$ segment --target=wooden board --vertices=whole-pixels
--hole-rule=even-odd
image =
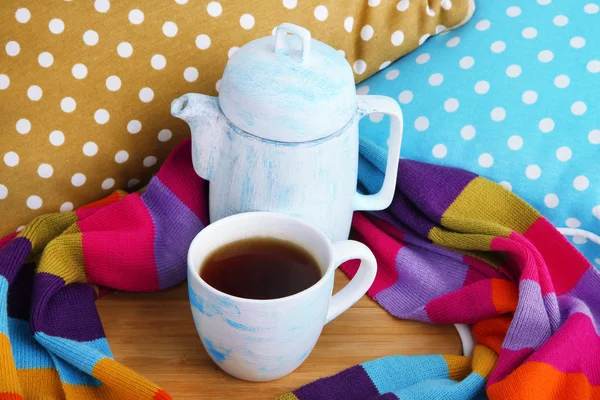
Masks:
[[[271,399],[321,377],[332,375],[356,364],[380,357],[391,355],[444,354],[461,354],[460,340],[454,326],[438,326],[397,319],[391,316],[375,302],[366,296],[350,309],[326,326],[315,348],[304,364],[291,374],[276,381],[264,383],[252,383],[235,379],[224,373],[211,361],[203,348],[195,329],[188,300],[187,287],[185,283],[169,290],[152,293],[111,293],[97,302],[107,337],[116,360],[145,376],[167,391],[175,399],[210,399],[215,400],[236,398],[249,399]],[[336,271],[336,287],[338,291],[349,280],[341,271]]]

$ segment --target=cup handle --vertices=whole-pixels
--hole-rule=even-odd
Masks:
[[[332,297],[330,302],[325,324],[328,323],[345,311],[359,300],[367,291],[371,286],[374,281],[377,270],[377,263],[373,254],[369,248],[358,241],[348,240],[332,244],[336,270],[343,262],[354,259],[361,259],[361,264],[356,274],[346,286]]]
[[[396,186],[396,182],[403,129],[403,115],[399,104],[393,99],[387,96],[371,95],[359,95],[357,98],[358,109],[361,114],[361,118],[372,113],[382,113],[390,116],[390,135],[388,141],[388,148],[387,161],[385,175],[383,184],[379,192],[369,195],[364,195],[357,192],[353,200],[353,207],[355,211],[362,210],[369,211],[382,210],[388,207],[392,202]]]

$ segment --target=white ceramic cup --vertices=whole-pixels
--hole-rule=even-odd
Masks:
[[[249,381],[267,381],[277,379],[291,373],[307,358],[315,345],[324,326],[350,307],[363,296],[374,281],[377,267],[373,254],[364,244],[354,241],[332,242],[319,230],[301,219],[282,214],[266,212],[249,212],[226,217],[204,228],[191,243],[188,255],[188,286],[193,318],[199,335],[205,348],[212,359],[219,367],[232,376]],[[309,251],[317,260],[322,272],[322,278],[310,288],[291,296],[268,300],[245,299],[226,294],[208,285],[200,276],[199,271],[205,260],[213,251],[231,242],[254,237],[271,237],[294,242]],[[351,259],[361,259],[361,265],[357,273],[347,286],[332,296],[335,269],[342,263]]]

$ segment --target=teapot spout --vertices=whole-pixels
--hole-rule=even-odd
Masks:
[[[189,93],[174,100],[171,105],[171,113],[172,115],[185,121],[190,127],[192,138],[192,158],[195,171],[201,177],[206,180],[210,180],[218,163],[218,159],[221,152],[221,144],[227,125],[225,118],[220,109],[218,98],[201,94]]]

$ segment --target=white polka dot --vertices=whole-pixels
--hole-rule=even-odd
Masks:
[[[359,75],[363,74],[366,71],[367,65],[365,61],[361,59],[359,59],[355,61],[353,67],[355,73]]]
[[[557,195],[553,193],[549,193],[551,194],[547,194],[544,198],[544,204],[549,208],[555,208],[557,207],[559,203],[559,199]]]
[[[430,8],[428,3],[424,3],[426,4],[426,13],[430,16],[432,17],[435,16],[435,11]]]
[[[107,190],[111,188],[115,185],[115,180],[112,178],[107,178],[102,182],[101,187],[102,189]]]
[[[460,42],[460,37],[458,36],[456,36],[450,39],[446,42],[446,46],[452,48],[457,46]]]
[[[157,160],[156,157],[152,156],[149,156],[145,158],[144,157],[143,164],[146,167],[150,167],[156,164]]]
[[[481,94],[487,94],[490,88],[490,84],[486,81],[478,81],[475,85],[474,89],[476,93]]]
[[[184,79],[189,82],[193,82],[197,80],[199,75],[198,71],[196,68],[192,67],[189,67],[184,70]]]
[[[385,74],[385,78],[388,80],[392,80],[396,79],[399,75],[400,74],[399,70],[395,69],[392,69]]]
[[[294,9],[297,5],[297,0],[283,0],[283,6],[288,9]]]
[[[131,56],[133,52],[133,48],[131,44],[127,42],[121,42],[117,47],[117,52],[121,57],[126,58],[130,57]]]
[[[506,9],[506,15],[510,17],[516,17],[520,15],[521,15],[521,9],[517,6],[511,6]]]
[[[521,149],[523,145],[523,138],[517,135],[514,135],[509,138],[507,142],[509,149],[516,151]]]
[[[563,147],[558,148],[556,152],[556,156],[559,161],[565,162],[572,158],[572,152],[570,148],[566,146],[561,146]]]
[[[547,63],[553,60],[554,56],[553,52],[549,50],[544,50],[538,53],[538,60],[542,62]]]
[[[522,36],[527,39],[532,39],[536,37],[538,33],[536,29],[532,27],[528,27],[522,30]]]
[[[0,90],[4,90],[8,88],[10,84],[10,79],[7,75],[3,74],[0,74]]]
[[[379,5],[381,1],[382,0],[368,0],[368,5],[371,7],[375,7]]]
[[[172,21],[168,21],[163,24],[162,29],[164,35],[168,37],[172,37],[176,36],[178,32],[178,28],[176,24]]]
[[[197,47],[202,50],[205,50],[209,48],[211,44],[211,40],[209,36],[205,34],[200,34],[202,35],[198,35],[195,42]]]
[[[591,3],[584,5],[584,12],[588,14],[597,14],[600,9],[600,8],[597,4]]]
[[[321,5],[320,5],[315,8],[314,13],[315,18],[320,21],[325,21],[328,17],[328,10],[325,6]]]
[[[84,33],[83,38],[84,43],[89,46],[93,46],[97,44],[99,40],[99,36],[98,33],[92,30],[89,30]]]
[[[394,46],[399,46],[403,43],[404,39],[404,34],[402,31],[398,30],[391,35],[391,41]]]
[[[506,190],[511,191],[512,191],[512,186],[509,182],[505,181],[501,181],[500,183],[499,181],[499,185],[506,189]]]
[[[90,157],[96,155],[98,151],[98,146],[96,143],[92,142],[88,142],[83,145],[83,154]]]
[[[108,11],[110,7],[110,3],[109,0],[95,0],[94,6],[97,11],[103,13],[107,12]]]
[[[61,104],[60,105],[62,110],[67,113],[70,113],[74,111],[76,107],[76,103],[74,99],[70,97],[66,97],[61,100]]]
[[[600,131],[599,129],[595,129],[591,131],[590,131],[588,135],[588,139],[591,144],[600,144]]]
[[[490,115],[491,115],[491,119],[496,122],[499,122],[504,120],[506,116],[506,111],[504,108],[500,107],[497,107],[493,108]]]
[[[140,182],[140,180],[135,178],[129,180],[127,186],[128,188],[132,188],[139,184]]]
[[[452,8],[452,4],[451,0],[442,0],[440,4],[443,9],[446,10],[450,10]]]
[[[423,44],[430,36],[430,34],[426,33],[428,34],[424,34],[419,40],[419,45],[423,45]]]
[[[424,117],[425,116],[421,116],[417,118],[416,119],[414,123],[415,129],[422,132],[423,131],[427,130],[429,126],[429,122],[428,118]]]
[[[596,73],[600,72],[600,61],[596,60],[593,60],[589,62],[588,63],[586,67],[587,69],[590,73]]]
[[[16,129],[18,133],[22,134],[26,134],[30,132],[31,128],[31,124],[29,120],[27,119],[22,118],[17,121],[16,125]]]
[[[437,25],[435,31],[436,34],[445,33],[447,33],[447,28],[443,25]]]
[[[543,133],[547,133],[551,132],[554,128],[555,125],[553,120],[550,118],[545,118],[539,121],[539,128]]]
[[[142,125],[140,121],[136,120],[132,120],[128,122],[127,127],[127,131],[132,134],[136,134],[140,132],[142,128]]]
[[[20,45],[15,41],[10,41],[6,44],[5,48],[6,52],[9,56],[15,56],[19,54],[20,50]]]
[[[239,47],[235,46],[233,47],[231,47],[228,51],[228,58],[231,58],[232,55],[236,53],[239,49]]]
[[[539,166],[534,164],[526,167],[525,173],[528,179],[535,180],[538,179],[541,175],[541,170]]]
[[[358,88],[357,87],[356,93],[359,95],[365,95],[369,93],[369,87],[365,85]]]
[[[443,144],[437,144],[433,147],[432,152],[432,153],[434,157],[439,159],[444,158],[447,154],[447,147]]]
[[[187,4],[188,2],[188,0],[175,0],[176,3],[182,5]]]
[[[449,98],[451,99],[447,99],[444,103],[444,107],[445,111],[451,113],[457,111],[459,107],[459,102],[458,100],[454,98]]]
[[[73,203],[69,202],[64,202],[60,207],[59,211],[65,213],[63,212],[68,212],[72,211],[74,207]]]
[[[593,207],[592,212],[595,217],[599,219],[600,219],[600,205],[596,205],[598,206]]]
[[[148,87],[146,87],[141,89],[139,93],[139,97],[142,102],[147,103],[153,100],[154,96],[154,93],[152,89]]]
[[[398,98],[399,102],[402,104],[407,104],[411,102],[413,98],[413,94],[412,92],[408,90],[405,90],[401,92]]]
[[[522,71],[521,67],[518,65],[514,64],[507,67],[506,72],[507,76],[512,77],[510,78],[514,78],[519,77]]]
[[[476,29],[479,31],[485,31],[490,28],[491,24],[489,20],[480,20],[476,25]]]
[[[20,23],[26,23],[30,20],[31,16],[31,15],[30,11],[26,8],[20,8],[15,12],[15,16],[16,20]]]
[[[441,85],[444,79],[443,75],[439,73],[434,73],[429,77],[428,82],[431,86],[437,86]]]
[[[544,6],[550,4],[552,0],[537,0],[537,3]]]
[[[562,75],[558,75],[554,80],[554,82],[555,86],[562,89],[562,88],[566,88],[570,83],[570,79],[567,75],[561,74]]]
[[[27,92],[27,96],[33,101],[39,101],[41,98],[43,94],[42,90],[39,86],[35,85],[33,85],[28,88]]]
[[[158,134],[158,140],[162,142],[165,142],[171,139],[172,137],[172,131],[168,129],[162,129]]]
[[[80,173],[77,173],[72,176],[71,181],[72,185],[78,187],[83,185],[86,181],[86,177],[84,174]]]
[[[384,114],[382,113],[373,113],[369,115],[369,118],[372,122],[377,123],[381,122],[382,118],[383,120]]]
[[[241,26],[243,29],[248,30],[252,29],[255,23],[255,21],[254,17],[250,14],[245,14],[240,17],[240,21],[239,22]]]
[[[151,61],[151,66],[156,70],[161,70],[165,68],[167,62],[165,57],[160,54],[156,54],[152,56]]]
[[[137,9],[134,9],[130,11],[128,15],[129,21],[133,24],[137,25],[141,24],[144,20],[144,14],[141,10]]]
[[[388,67],[391,63],[391,61],[385,61],[380,65],[379,70],[382,70]]]
[[[430,59],[430,55],[428,53],[424,53],[419,55],[418,55],[415,60],[417,64],[423,64],[427,63]]]
[[[484,153],[479,156],[478,161],[479,165],[484,168],[489,168],[493,165],[494,161],[494,160],[491,154],[487,153]]]
[[[467,56],[460,59],[459,64],[460,68],[464,69],[468,69],[472,67],[473,66],[475,62],[472,56]]]
[[[461,137],[465,140],[471,140],[475,137],[476,133],[476,129],[471,125],[465,125],[461,130]]]
[[[563,15],[556,15],[558,16],[554,17],[553,22],[556,26],[562,27],[568,24],[568,20],[569,21],[567,17]]]
[[[109,113],[107,110],[103,109],[98,109],[94,114],[94,118],[96,122],[97,123],[102,125],[107,123],[109,121],[110,117]]]
[[[578,176],[574,179],[573,184],[574,188],[579,191],[582,191],[586,190],[589,186],[589,179],[585,176],[583,175],[579,175],[581,176]]]
[[[38,58],[38,62],[42,67],[46,68],[50,67],[53,63],[54,59],[52,54],[48,52],[43,52],[39,54]]]
[[[1,184],[0,185],[0,200],[5,199],[7,197],[8,193],[8,189],[5,185]]]
[[[399,1],[396,7],[397,10],[403,12],[407,10],[409,8],[410,4],[410,0],[402,0],[400,1]]]
[[[59,34],[63,32],[65,27],[63,21],[59,19],[52,19],[49,23],[49,30],[54,34]]]
[[[344,24],[344,28],[348,33],[352,32],[353,28],[353,25],[354,21],[353,17],[347,17],[344,21],[343,26]]]
[[[572,228],[578,228],[581,226],[581,222],[576,218],[571,218],[573,217],[566,219],[566,223],[567,227]]]
[[[578,37],[573,37],[570,41],[571,48],[572,47],[576,49],[579,49],[585,46],[586,41],[585,40],[583,37],[577,36]]]
[[[19,164],[20,159],[17,153],[13,151],[12,151],[5,153],[5,154],[3,158],[5,164],[10,167],[13,167]]]
[[[127,151],[123,150],[119,151],[118,151],[115,156],[115,161],[118,163],[123,163],[127,161],[129,157],[129,155]]]
[[[587,110],[587,105],[582,101],[577,101],[572,104],[571,108],[571,112],[575,115],[580,116],[584,114]]]
[[[21,226],[17,228],[16,232],[20,232],[24,230],[25,228],[25,226]]]
[[[113,91],[118,91],[121,87],[121,81],[119,77],[114,75],[109,77],[106,80],[106,86],[108,90]]]
[[[372,38],[374,34],[374,30],[372,26],[370,25],[365,25],[361,30],[360,35],[362,40],[367,41],[368,41]]]
[[[51,132],[49,136],[49,140],[51,144],[55,146],[59,146],[63,144],[65,140],[64,134],[60,131],[56,130],[52,132]]]
[[[339,54],[343,57],[345,57],[345,51],[340,49],[341,50],[337,50],[338,54]]]
[[[506,48],[506,44],[502,41],[497,41],[493,42],[490,48],[492,52],[496,53],[500,53],[504,51]]]
[[[585,237],[581,236],[573,236],[572,239],[573,243],[578,244],[583,244],[587,243],[587,239]]]
[[[217,92],[219,92],[220,91],[221,79],[220,79],[216,82],[215,87]]]
[[[207,12],[210,16],[215,17],[219,17],[222,13],[222,7],[220,3],[215,1],[211,1],[207,6]],[[284,4],[285,6],[285,1]]]
[[[84,64],[78,63],[79,64],[75,64],[72,68],[72,75],[77,79],[84,79],[87,75],[88,71],[86,66]]]
[[[43,203],[42,199],[38,196],[36,195],[32,195],[27,198],[26,203],[27,207],[33,210],[38,210],[36,209],[42,208],[41,207]]]
[[[533,104],[537,101],[538,97],[538,93],[532,90],[528,90],[524,92],[522,96],[522,101],[526,104]]]
[[[46,179],[51,177],[53,174],[53,168],[50,164],[42,163],[44,164],[40,164],[37,171],[39,176]]]

